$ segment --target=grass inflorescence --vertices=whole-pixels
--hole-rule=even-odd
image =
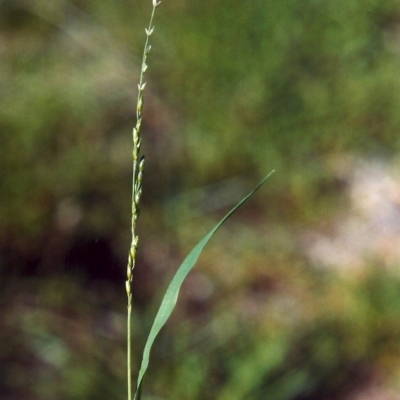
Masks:
[[[132,380],[131,337],[132,296],[131,286],[133,277],[132,275],[135,264],[139,238],[136,232],[136,225],[140,210],[139,207],[142,190],[142,183],[145,160],[144,156],[140,154],[141,144],[142,140],[141,136],[142,114],[144,98],[144,92],[146,85],[144,78],[147,68],[147,57],[151,49],[149,42],[150,37],[154,31],[153,21],[156,7],[161,3],[153,0],[153,7],[148,28],[145,29],[146,39],[144,47],[138,87],[138,93],[136,111],[136,124],[133,130],[133,145],[132,198],[132,206],[131,229],[132,238],[128,256],[127,271],[126,289],[128,300],[127,323],[127,370],[128,392],[128,400],[132,400]]]

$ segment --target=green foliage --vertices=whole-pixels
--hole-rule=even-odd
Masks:
[[[201,164],[204,179],[215,174],[215,165],[221,165],[221,157],[226,168],[242,170],[248,160],[260,170],[272,164],[285,173],[300,168],[304,180],[308,181],[316,162],[320,164],[328,154],[345,150],[373,152],[380,151],[390,155],[398,149],[398,130],[399,124],[396,107],[399,103],[399,89],[395,76],[398,66],[398,59],[392,44],[394,39],[391,22],[398,13],[398,7],[394,2],[360,1],[343,1],[332,3],[312,0],[304,2],[288,1],[278,3],[270,1],[253,2],[246,6],[238,2],[193,2],[180,13],[174,15],[178,20],[181,15],[185,22],[178,32],[173,23],[174,19],[168,15],[161,23],[174,32],[174,51],[167,53],[165,62],[158,66],[160,75],[164,65],[174,65],[167,76],[168,89],[165,95],[181,109],[193,105],[193,109],[183,111],[191,117],[186,132],[193,145],[189,147],[189,156],[194,165]],[[197,149],[218,148],[206,158]],[[291,172],[286,181],[290,186],[295,178]],[[200,179],[197,172],[190,179]],[[220,10],[210,13],[209,9]]]
[[[152,364],[146,382],[147,399],[214,399],[263,400],[268,396],[282,400],[343,398],[342,393],[378,376],[392,376],[399,372],[399,278],[379,260],[356,279],[321,270],[303,256],[301,242],[304,231],[323,225],[328,231],[344,207],[341,177],[332,172],[332,160],[349,153],[364,157],[376,154],[388,159],[399,155],[399,103],[398,2],[389,0],[265,1],[176,0],[163,3],[154,38],[144,126],[147,180],[144,189],[141,222],[141,248],[133,288],[133,359],[139,361],[154,310],[152,301],[180,258],[217,218],[221,198],[224,210],[249,190],[254,178],[275,167],[280,178],[238,215],[227,230],[220,230],[219,246],[211,243],[180,293],[180,302],[152,350]],[[124,281],[130,196],[131,144],[129,134],[134,124],[134,100],[149,3],[125,1],[4,1],[0,1],[1,82],[0,111],[0,290],[0,398],[34,399],[125,399],[125,361],[121,287]],[[112,276],[122,275],[116,289],[109,281],[85,280],[85,269],[68,258],[82,237],[92,241],[105,237],[115,260]],[[65,225],[66,215],[76,216],[76,225]],[[94,271],[103,273],[107,266],[100,263]]]

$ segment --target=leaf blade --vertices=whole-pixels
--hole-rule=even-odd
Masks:
[[[136,390],[134,400],[141,400],[141,392],[143,380],[149,364],[151,348],[158,334],[169,318],[173,311],[177,302],[179,293],[182,285],[185,279],[196,263],[205,246],[216,232],[230,216],[236,212],[266,181],[274,171],[273,169],[257,186],[231,209],[214,227],[208,234],[203,237],[191,251],[184,260],[173,277],[167,289],[155,318],[144,348],[141,366],[138,377]]]

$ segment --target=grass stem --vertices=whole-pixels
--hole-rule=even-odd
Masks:
[[[127,316],[127,374],[128,400],[132,400],[132,346],[131,348],[132,337],[131,323],[132,317],[132,293],[131,289],[132,279],[132,275],[135,264],[138,244],[138,237],[136,234],[136,225],[139,214],[139,205],[142,192],[142,180],[144,168],[144,156],[140,156],[141,140],[142,109],[144,100],[143,95],[146,84],[144,81],[144,75],[147,69],[147,57],[151,49],[149,42],[150,37],[154,30],[153,21],[156,7],[160,4],[160,1],[152,0],[153,7],[148,28],[145,29],[146,35],[146,39],[144,47],[138,89],[138,95],[136,109],[136,124],[133,130],[133,148],[132,187],[132,206],[131,229],[132,238],[128,256],[127,271],[126,290],[128,299]]]

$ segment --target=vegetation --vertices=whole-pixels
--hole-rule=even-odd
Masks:
[[[154,348],[144,399],[250,399],[298,400],[343,399],[352,391],[379,379],[389,382],[399,372],[400,286],[395,260],[390,263],[378,254],[362,259],[359,272],[323,268],[308,257],[303,244],[307,232],[332,228],[349,204],[345,189],[348,180],[341,172],[346,157],[381,158],[394,163],[399,149],[398,29],[400,9],[396,1],[361,0],[322,2],[317,0],[274,2],[179,1],[163,3],[154,37],[143,124],[147,179],[141,200],[144,204],[138,227],[141,243],[133,282],[132,353],[135,368],[139,367],[140,355],[165,283],[187,251],[266,172],[276,167],[279,177],[242,212],[210,247],[184,285],[177,308]],[[143,27],[149,11],[149,2],[75,1],[4,1],[0,2],[1,73],[0,122],[0,286],[0,394],[3,399],[125,399],[125,299],[120,290],[125,279],[131,169],[131,127],[135,125],[134,100],[144,36]]]

